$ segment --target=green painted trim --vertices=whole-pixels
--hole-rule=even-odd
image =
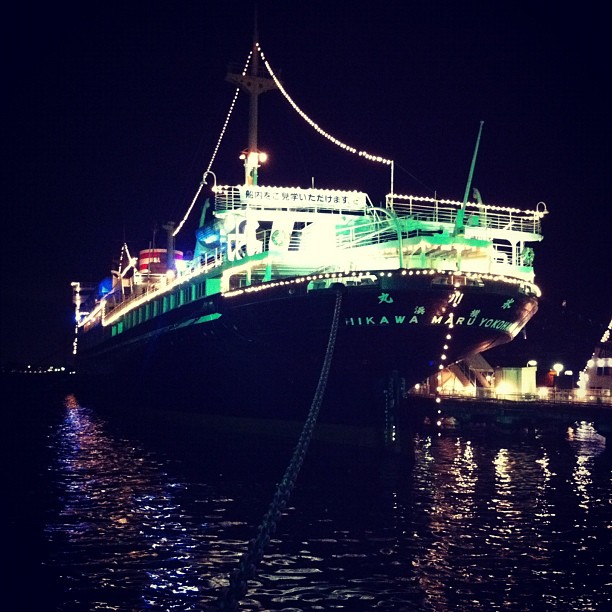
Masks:
[[[194,320],[194,324],[199,324],[209,322],[217,319],[223,316],[219,313],[214,313],[212,314],[203,316],[198,318],[199,319]]]

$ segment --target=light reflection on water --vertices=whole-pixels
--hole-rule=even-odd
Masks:
[[[427,439],[421,442],[415,473],[415,486],[421,492],[430,491],[423,501],[435,538],[416,561],[422,570],[421,579],[432,609],[480,609],[488,606],[532,609],[533,594],[541,594],[544,609],[604,610],[608,608],[612,593],[607,547],[610,539],[610,491],[612,482],[609,459],[600,465],[597,477],[593,474],[596,460],[605,450],[605,441],[589,425],[583,424],[569,438],[571,453],[562,454],[562,444],[553,445],[554,458],[549,455],[544,441],[521,445],[515,440],[506,447],[503,439],[481,441],[479,454],[473,453],[473,444],[464,438],[438,440],[437,448]],[[588,512],[597,519],[585,521]],[[582,522],[587,532],[576,529]],[[600,592],[588,585],[598,585]]]
[[[229,512],[232,500],[218,495],[205,483],[179,481],[167,471],[168,462],[131,440],[110,435],[106,422],[90,409],[69,403],[66,418],[56,432],[54,443],[57,449],[57,463],[52,468],[63,507],[54,521],[48,525],[47,532],[57,554],[52,563],[61,568],[69,598],[64,609],[89,609],[85,603],[104,594],[100,601],[118,602],[120,607],[159,606],[166,609],[183,609],[200,590],[219,586],[214,564],[236,562],[244,540],[228,538],[233,529],[243,527],[242,523],[218,519]],[[197,516],[189,510],[195,502],[199,506]],[[219,533],[225,536],[219,546]]]
[[[243,603],[243,610],[387,609],[392,610],[491,610],[495,609],[602,610],[612,596],[608,544],[610,536],[610,460],[603,455],[605,441],[586,425],[554,438],[468,435],[455,432],[435,436],[420,434],[416,440],[416,464],[411,472],[402,458],[346,460],[311,449],[291,499]],[[50,439],[57,459],[49,468],[61,506],[47,523],[46,533],[52,547],[50,561],[59,572],[64,595],[59,610],[200,610],[213,603],[231,571],[235,569],[249,539],[253,537],[282,472],[277,460],[267,473],[257,469],[245,453],[244,464],[235,472],[219,478],[219,446],[208,446],[204,435],[195,455],[177,456],[149,441],[118,429],[93,410],[67,400],[65,417]],[[228,449],[236,462],[236,448]],[[162,434],[171,439],[177,432]]]

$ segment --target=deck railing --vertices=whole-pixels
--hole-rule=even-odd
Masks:
[[[465,208],[464,225],[468,227],[477,227],[500,231],[509,231],[541,235],[541,223],[542,213],[538,211],[525,211],[517,209],[479,204],[467,203]],[[461,203],[445,200],[438,200],[422,198],[411,196],[387,196],[387,206],[393,210],[400,218],[409,217],[417,221],[454,225]]]

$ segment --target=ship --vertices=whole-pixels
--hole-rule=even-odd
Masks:
[[[594,348],[592,354],[579,374],[578,383],[577,381],[578,390],[576,394],[577,398],[595,402],[611,404],[612,400],[612,318],[611,318],[599,341]]]
[[[167,223],[164,248],[148,246],[133,254],[125,243],[117,267],[106,281],[94,286],[72,282],[76,318],[74,348],[76,373],[89,387],[148,409],[176,409],[260,422],[303,422],[314,403],[321,405],[319,420],[332,424],[370,427],[382,431],[396,420],[406,390],[452,364],[513,340],[537,312],[540,290],[535,282],[534,246],[542,240],[541,223],[548,210],[540,201],[531,210],[486,203],[471,185],[482,128],[480,123],[463,200],[396,193],[392,160],[350,147],[321,129],[293,101],[263,53],[256,41],[242,70],[229,70],[227,80],[250,99],[248,148],[240,153],[244,164],[244,183],[225,186],[217,169],[206,168],[187,214],[201,208],[191,251],[176,249],[176,237],[186,221]],[[265,154],[258,148],[257,125],[258,96],[277,89],[316,132],[347,152],[390,167],[391,183],[388,193],[375,205],[367,192],[344,188],[321,189],[312,185],[268,186],[259,177]]]

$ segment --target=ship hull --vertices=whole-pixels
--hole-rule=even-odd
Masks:
[[[196,412],[227,417],[303,421],[313,401],[327,351],[331,352],[331,368],[326,378],[320,420],[326,423],[382,427],[384,399],[390,384],[408,388],[455,361],[512,340],[537,311],[537,299],[518,284],[492,279],[474,285],[432,281],[429,276],[397,272],[378,273],[371,284],[332,282],[316,290],[298,278],[214,296],[181,307],[113,337],[102,338],[101,329],[81,337],[77,371],[82,389],[117,403],[144,408]],[[329,342],[337,302],[340,308],[335,342]]]

